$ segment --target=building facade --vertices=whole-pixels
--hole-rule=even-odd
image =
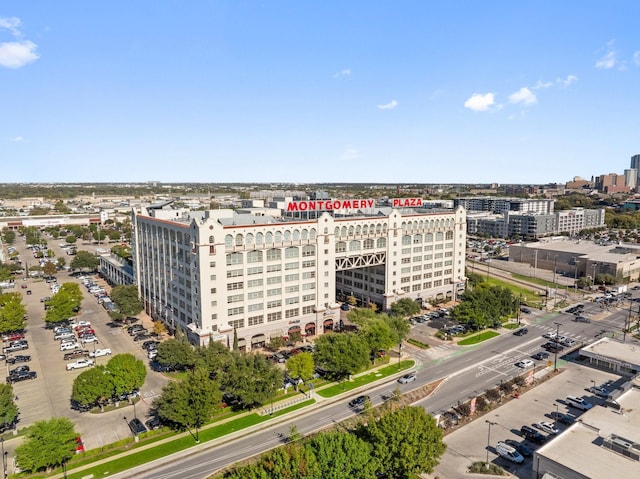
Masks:
[[[203,344],[213,339],[231,345],[236,335],[239,348],[247,350],[265,345],[271,337],[312,336],[332,329],[339,320],[340,303],[336,300],[346,295],[353,295],[363,304],[375,303],[384,310],[401,297],[422,301],[451,298],[464,286],[466,230],[466,216],[463,209],[438,211],[409,208],[380,208],[367,215],[357,210],[353,215],[337,216],[330,211],[324,211],[316,218],[298,221],[223,210],[197,211],[191,212],[142,208],[140,212],[133,212],[132,249],[136,282],[146,311],[154,319],[163,321],[171,330],[183,330],[193,344]]]

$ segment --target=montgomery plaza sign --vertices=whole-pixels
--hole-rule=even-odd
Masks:
[[[286,211],[290,212],[305,211],[328,211],[350,209],[373,209],[376,203],[376,199],[345,199],[341,200],[316,200],[294,201],[287,203]],[[402,207],[423,207],[423,202],[422,198],[394,198],[389,200],[390,205],[395,208]]]

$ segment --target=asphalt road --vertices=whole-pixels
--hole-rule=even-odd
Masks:
[[[445,358],[437,352],[411,350],[418,360],[418,379],[413,383],[401,386],[403,393],[442,378],[447,378],[433,395],[416,403],[432,414],[438,414],[496,385],[521,373],[522,369],[515,366],[516,362],[540,350],[540,345],[547,341],[541,335],[558,330],[554,322],[560,323],[560,334],[585,343],[596,339],[602,331],[620,330],[628,313],[627,309],[614,309],[603,314],[598,305],[591,303],[586,305],[586,311],[594,313],[592,323],[579,323],[572,321],[573,316],[562,312],[545,313],[539,311],[524,319],[528,322],[529,335],[516,336],[508,332],[498,337],[475,346],[448,348]],[[282,436],[286,436],[291,426],[295,425],[300,433],[305,434],[332,426],[357,413],[347,406],[348,401],[363,391],[355,391],[333,403],[326,401],[304,411],[301,415],[275,424],[266,424],[250,431],[242,431],[230,437],[197,446],[187,454],[183,452],[111,477],[124,478],[158,479],[180,477],[184,479],[204,479],[213,473],[250,456],[256,455],[282,444]],[[395,380],[389,380],[366,391],[374,405],[382,403],[384,395],[388,397],[398,384]],[[573,367],[561,360],[558,365]],[[556,400],[555,396],[545,400],[550,403]]]

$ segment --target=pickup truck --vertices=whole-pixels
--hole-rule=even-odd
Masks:
[[[89,357],[97,358],[98,357],[105,356],[113,354],[112,353],[110,348],[105,348],[103,349],[97,349],[93,352],[89,352]]]
[[[80,359],[74,362],[66,364],[66,370],[69,371],[73,370],[87,367],[95,365],[94,364],[94,360],[90,359]]]

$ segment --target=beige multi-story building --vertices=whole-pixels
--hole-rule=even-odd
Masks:
[[[338,324],[340,307],[337,297],[354,296],[363,304],[376,303],[383,311],[399,298],[411,298],[418,301],[452,298],[464,288],[466,217],[463,208],[436,211],[417,208],[376,208],[373,200],[337,200],[317,202],[345,208],[322,212],[317,218],[297,220],[226,210],[195,211],[146,208],[133,212],[133,248],[135,279],[146,310],[153,318],[165,322],[170,329],[184,331],[193,344],[204,344],[213,339],[231,345],[236,334],[239,350],[260,347],[276,336],[288,337],[297,332],[303,337],[324,333]]]

